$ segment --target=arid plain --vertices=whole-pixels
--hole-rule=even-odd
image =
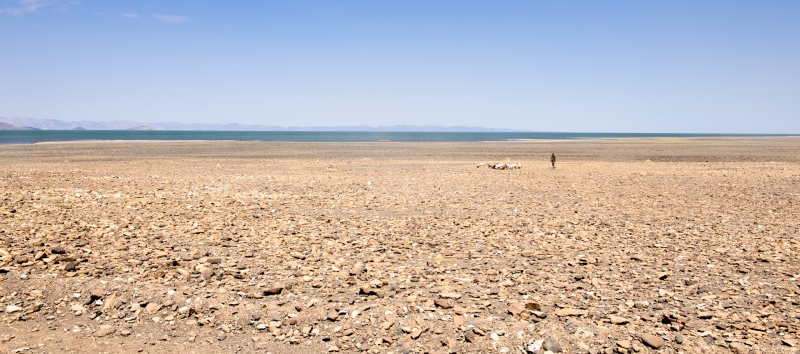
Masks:
[[[654,352],[675,353],[796,353],[800,326],[800,253],[800,138],[642,139],[453,143],[393,143],[137,142],[60,143],[0,146],[0,349],[4,352],[47,353],[84,352],[216,352],[525,353],[529,352],[610,353]],[[476,168],[479,163],[522,163],[520,170]],[[556,169],[550,168],[550,153],[557,155]]]

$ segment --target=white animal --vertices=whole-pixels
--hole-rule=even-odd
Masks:
[[[491,164],[486,164],[487,168],[491,169],[502,170],[510,170],[521,169],[523,164],[519,163],[507,164],[501,163],[493,164],[489,163]],[[482,163],[478,165],[478,169],[479,168],[485,164]]]

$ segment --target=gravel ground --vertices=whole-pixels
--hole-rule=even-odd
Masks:
[[[799,314],[800,138],[721,138],[717,139],[637,139],[456,143],[93,142],[0,146],[0,348],[6,352],[205,352],[536,353],[729,352],[797,353]],[[521,163],[522,170],[493,170],[480,163]],[[557,154],[556,169],[550,168],[549,153]]]

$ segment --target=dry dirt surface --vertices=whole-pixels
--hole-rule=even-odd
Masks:
[[[799,320],[800,138],[647,139],[457,143],[98,142],[0,146],[0,352],[38,353],[99,352],[420,353],[650,353],[797,353]],[[480,163],[521,163],[522,169],[498,170],[476,167]],[[555,170],[549,166],[552,152],[558,157]]]

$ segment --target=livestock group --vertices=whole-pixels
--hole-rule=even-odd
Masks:
[[[485,164],[482,162],[477,165],[477,168],[480,168],[485,165],[488,169],[505,170],[510,170],[521,169],[523,164],[519,163],[511,163],[507,164],[503,163],[491,164]]]

